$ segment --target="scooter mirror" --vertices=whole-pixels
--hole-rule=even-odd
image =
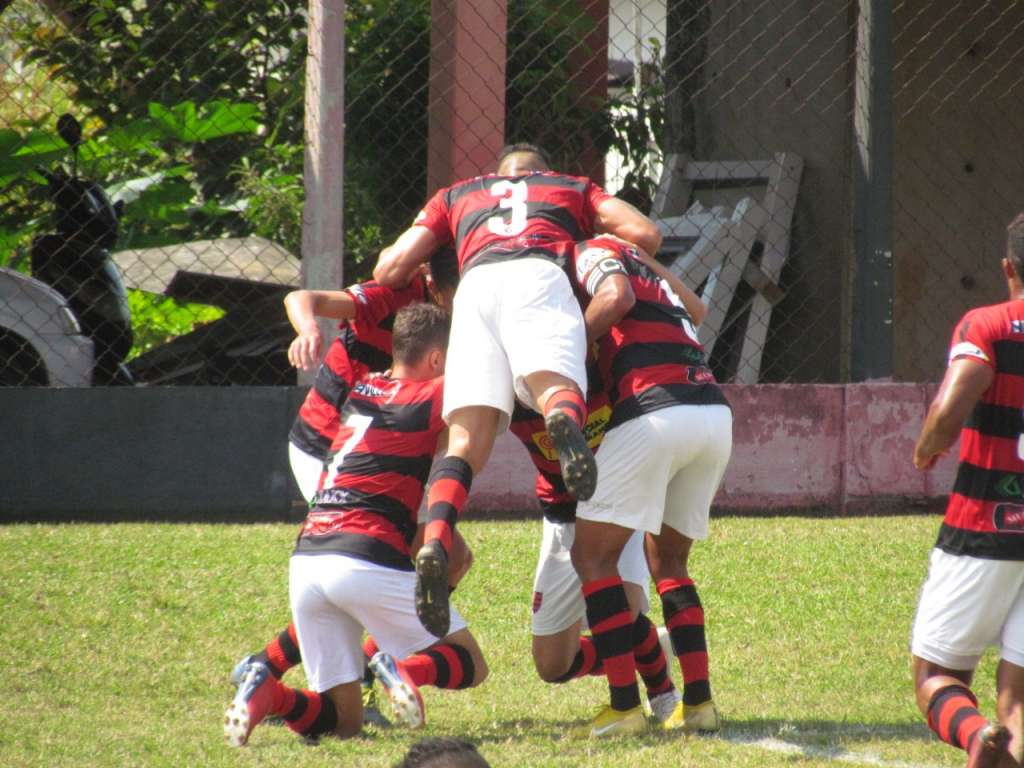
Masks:
[[[75,152],[82,141],[82,127],[78,120],[71,114],[65,113],[58,118],[57,123],[57,130],[59,135],[69,146]]]

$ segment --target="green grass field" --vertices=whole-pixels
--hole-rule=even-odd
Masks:
[[[964,755],[932,739],[913,705],[907,648],[910,621],[938,521],[934,516],[839,520],[730,518],[713,521],[711,539],[697,549],[692,567],[707,612],[713,688],[726,722],[721,738],[665,738],[658,734],[609,742],[575,742],[563,738],[570,726],[588,717],[606,700],[604,684],[595,678],[560,686],[543,684],[535,675],[529,655],[529,609],[540,522],[468,522],[461,528],[476,552],[476,564],[455,597],[490,660],[491,678],[475,691],[448,692],[425,688],[428,724],[421,734],[392,730],[308,748],[282,727],[260,727],[242,751],[225,746],[220,720],[233,691],[226,678],[239,656],[259,648],[288,621],[287,564],[296,525],[45,524],[0,526],[0,604],[3,613],[0,689],[0,766],[258,766],[315,765],[391,766],[420,735],[455,735],[473,740],[494,766],[823,766],[838,763],[883,766],[962,766]],[[987,655],[977,678],[984,712],[992,713],[994,661]],[[304,680],[299,668],[286,678],[295,686]]]

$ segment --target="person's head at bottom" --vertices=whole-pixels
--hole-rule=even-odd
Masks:
[[[402,762],[396,764],[395,768],[489,768],[489,764],[472,743],[464,740],[451,738],[428,738],[415,743],[410,748]]]

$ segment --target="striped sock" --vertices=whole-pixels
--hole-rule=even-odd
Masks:
[[[616,576],[584,583],[582,589],[586,605],[586,613],[594,644],[608,680],[612,708],[619,711],[630,710],[640,705],[639,689],[636,680],[636,666],[633,654],[633,623],[621,577]]]
[[[437,462],[430,476],[424,542],[436,539],[440,541],[446,553],[450,552],[454,527],[462,507],[467,499],[473,476],[472,468],[467,462],[457,456],[447,456]]]
[[[596,647],[592,639],[587,636],[580,636],[580,647],[567,671],[552,682],[561,683],[590,675],[598,675],[603,674],[603,666],[598,656]]]
[[[674,690],[674,685],[668,673],[667,661],[659,641],[656,627],[644,614],[640,613],[633,625],[633,650],[637,671],[644,682],[649,699],[661,694]]]
[[[688,579],[664,579],[657,583],[657,589],[661,598],[666,627],[669,631],[674,652],[678,656],[684,683],[683,701],[687,706],[695,706],[712,699],[709,680],[707,647],[703,611],[694,582]]]
[[[929,703],[927,720],[929,726],[941,740],[955,747],[969,751],[978,732],[989,723],[977,708],[977,699],[969,689],[961,685],[950,685],[941,688],[934,693]]]
[[[260,653],[256,654],[255,659],[266,663],[274,676],[279,679],[290,669],[301,662],[301,656],[294,623],[290,623],[287,628],[280,632]]]
[[[308,690],[298,690],[281,685],[271,712],[282,717],[290,729],[304,736],[315,737],[335,730],[337,723],[337,712],[333,702],[328,696]]]
[[[397,663],[409,676],[416,686],[430,685],[444,689],[460,689],[469,687],[474,683],[475,667],[472,657],[468,651],[460,645],[452,643],[437,643],[421,653],[412,655]]]
[[[582,430],[587,419],[587,410],[585,401],[581,394],[574,389],[566,388],[555,392],[547,399],[544,410],[545,419],[555,410],[565,413]]]

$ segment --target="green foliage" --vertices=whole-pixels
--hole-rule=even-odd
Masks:
[[[179,303],[175,299],[139,290],[128,290],[128,302],[131,313],[134,338],[134,343],[127,359],[132,359],[176,337],[192,332],[197,326],[215,321],[225,314],[223,309],[207,305],[190,303]]]

